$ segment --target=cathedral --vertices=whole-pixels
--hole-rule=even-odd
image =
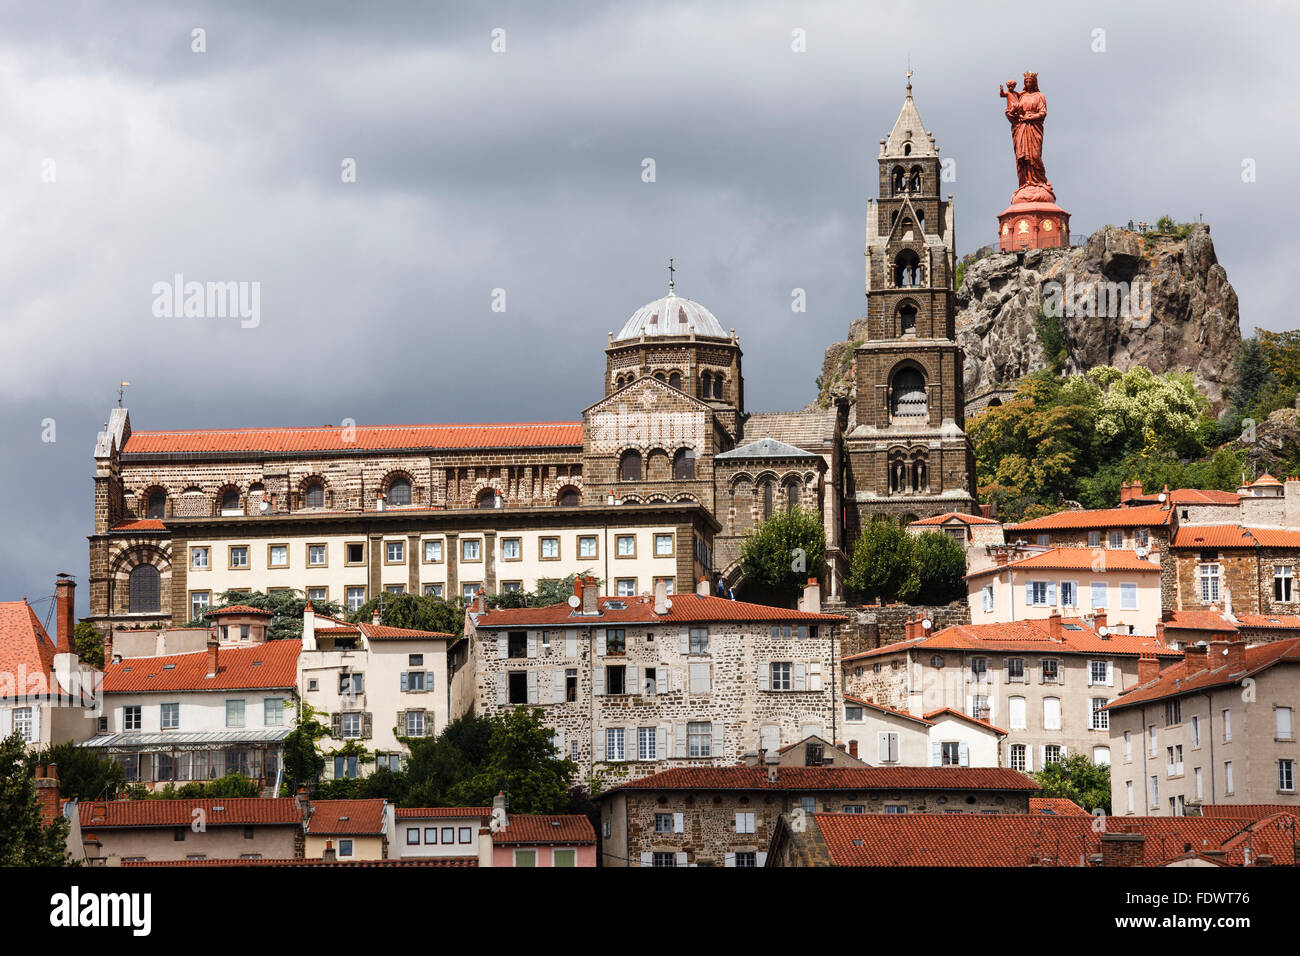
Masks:
[[[920,121],[909,83],[902,111],[879,152],[879,198],[868,202],[866,236],[867,317],[853,322],[856,398],[787,413],[746,410],[740,338],[703,305],[678,294],[670,278],[668,294],[636,310],[606,344],[602,397],[571,422],[136,431],[126,408],[114,408],[95,448],[95,527],[90,539],[90,617],[100,628],[178,624],[197,618],[226,591],[292,590],[354,610],[383,592],[450,596],[534,589],[538,580],[582,572],[599,576],[608,595],[642,595],[664,580],[673,591],[742,586],[738,555],[746,533],[775,513],[800,507],[821,516],[828,544],[826,601],[842,601],[848,549],[865,523],[882,514],[905,522],[947,512],[975,512],[973,451],[963,429],[962,356],[954,335],[954,227],[952,199],[941,199],[939,149]]]

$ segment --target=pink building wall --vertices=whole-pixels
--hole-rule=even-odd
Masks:
[[[557,848],[564,850],[576,850],[575,867],[593,867],[597,866],[595,845],[579,846],[564,846],[556,847],[548,845],[493,846],[493,867],[514,867],[515,850],[536,850],[536,867],[551,867],[553,858],[552,851]]]

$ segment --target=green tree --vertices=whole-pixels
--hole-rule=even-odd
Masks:
[[[475,773],[488,763],[494,725],[491,719],[481,716],[465,715],[451,722],[436,737],[406,739],[411,754],[406,770],[410,785],[405,798],[405,806],[433,806],[448,804],[453,786]]]
[[[60,815],[48,825],[43,823],[36,793],[34,773],[28,762],[28,748],[22,736],[16,732],[0,741],[0,866],[69,866],[66,851],[66,841],[70,823]]]
[[[503,591],[495,595],[485,595],[487,607],[491,610],[505,608],[543,607],[566,602],[573,593],[574,580],[580,575],[588,576],[593,573],[588,569],[581,572],[575,572],[563,578],[538,578],[535,591]]]
[[[74,627],[73,635],[76,644],[78,659],[82,662],[102,670],[104,663],[104,638],[89,620],[81,620]]]
[[[1070,799],[1090,812],[1100,807],[1107,815],[1111,813],[1111,791],[1110,768],[1106,765],[1095,765],[1086,755],[1072,754],[1055,763],[1050,763],[1041,771],[1031,775],[1042,787],[1041,797]]]
[[[966,556],[964,548],[949,535],[941,532],[925,532],[915,536],[910,548],[910,571],[906,588],[899,596],[907,602],[933,606],[946,604],[966,598]]]
[[[294,728],[284,740],[282,762],[284,772],[282,782],[281,795],[292,796],[300,786],[311,786],[321,779],[325,762],[316,742],[328,735],[328,728],[319,720],[317,711],[306,703],[299,703]]]
[[[294,590],[276,591],[269,593],[257,591],[251,592],[228,590],[218,596],[219,604],[205,613],[205,618],[210,616],[213,611],[236,605],[245,605],[269,612],[273,615],[267,630],[267,640],[288,639],[301,640],[303,615],[308,601],[303,592]],[[340,618],[344,613],[342,607],[333,602],[311,602],[316,613]],[[206,619],[190,623],[206,626]]]
[[[573,761],[559,756],[553,741],[553,733],[543,722],[544,712],[537,708],[518,707],[492,719],[493,724],[487,760],[475,774],[452,785],[448,793],[454,806],[489,806],[497,792],[506,792],[511,810],[521,813],[562,813],[569,802],[569,788],[578,768]]]
[[[1300,385],[1300,330],[1290,330],[1278,332],[1256,328],[1256,337],[1260,343],[1271,371],[1280,384],[1294,388]]]
[[[850,561],[850,571],[847,581],[850,590],[866,601],[882,600],[888,602],[896,600],[906,585],[910,574],[913,537],[892,519],[882,517],[871,522],[863,531],[854,546]]]
[[[1254,405],[1263,392],[1277,381],[1277,376],[1272,367],[1269,354],[1263,342],[1257,337],[1243,339],[1235,362],[1236,382],[1231,395],[1232,406],[1241,414],[1246,414]]]
[[[429,595],[394,594],[384,593],[363,604],[349,619],[355,621],[371,622],[375,610],[379,609],[381,622],[387,626],[439,632],[460,635],[463,630],[465,610],[465,603],[457,597],[449,600]]]
[[[97,748],[80,747],[70,742],[53,745],[28,759],[29,766],[33,768],[37,764],[56,764],[62,797],[83,800],[110,800],[115,798],[125,782],[125,775],[121,763],[100,752]]]
[[[747,583],[778,599],[790,601],[800,592],[810,576],[824,581],[825,531],[819,516],[799,506],[787,512],[774,514],[749,532],[741,546],[740,560],[741,570]]]

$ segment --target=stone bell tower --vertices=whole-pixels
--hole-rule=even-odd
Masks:
[[[953,199],[940,197],[942,165],[934,138],[924,127],[915,104],[909,75],[905,101],[890,135],[879,143],[879,199],[869,200],[866,230],[866,292],[868,300],[864,339],[855,347],[856,403],[847,439],[852,495],[846,494],[846,520],[866,523],[875,513],[886,513],[904,521],[947,512],[976,513],[974,454],[964,429],[963,356],[956,339],[953,279],[956,261]]]

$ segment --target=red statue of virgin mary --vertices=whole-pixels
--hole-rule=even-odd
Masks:
[[[1017,93],[1014,79],[999,88],[999,95],[1007,101],[1005,115],[1010,124],[1017,167],[1018,187],[1013,194],[1010,207],[998,216],[1000,227],[1000,247],[1004,252],[1068,245],[1069,214],[1056,205],[1052,185],[1046,176],[1042,156],[1046,102],[1038,86],[1037,73],[1025,72],[1024,77],[1024,92]]]

